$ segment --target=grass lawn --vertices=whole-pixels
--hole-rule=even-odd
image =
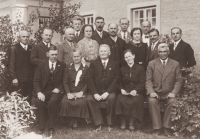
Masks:
[[[85,122],[81,122],[79,125],[79,126],[78,130],[73,130],[67,126],[67,125],[64,121],[60,121],[60,119],[56,124],[56,129],[55,127],[56,134],[51,138],[49,138],[47,134],[48,134],[47,129],[45,132],[43,136],[43,139],[166,139],[168,138],[163,135],[161,136],[152,135],[148,132],[151,130],[151,125],[145,126],[141,129],[134,132],[131,132],[128,130],[123,131],[123,132],[119,130],[119,123],[116,123],[116,124],[111,132],[108,131],[106,126],[103,126],[101,131],[97,133],[96,134],[93,130],[93,124],[88,124],[88,126]],[[37,130],[37,126],[33,127],[31,127],[27,130],[27,134],[29,132],[36,132]],[[182,139],[179,137],[171,137],[171,139]],[[30,137],[26,139],[32,139]],[[32,138],[35,139],[37,138]]]

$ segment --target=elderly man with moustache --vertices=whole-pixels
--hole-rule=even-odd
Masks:
[[[102,44],[102,40],[108,37],[109,37],[109,33],[103,30],[104,24],[105,26],[104,18],[99,16],[95,18],[95,23],[94,24],[96,28],[96,29],[93,34],[92,37],[92,39],[96,40],[100,46]]]
[[[150,46],[150,43],[149,32],[151,28],[151,22],[147,20],[144,20],[141,25],[142,33],[143,31],[142,39],[143,43],[147,43],[148,46]]]
[[[56,47],[56,46],[51,45],[48,49],[46,54],[48,58],[48,60],[41,62],[38,67],[34,76],[33,87],[34,85],[34,91],[37,97],[35,102],[35,106],[37,107],[36,119],[37,118],[39,125],[39,134],[43,134],[45,127],[47,121],[48,121],[49,133],[50,137],[51,136],[56,132],[54,130],[58,107],[60,102],[62,98],[63,86],[63,80],[64,74],[65,64],[57,60],[58,51]]]
[[[111,54],[109,58],[117,62],[120,67],[126,62],[124,62],[123,53],[126,48],[126,42],[124,40],[117,36],[118,29],[118,25],[114,23],[112,23],[108,25],[108,30],[110,35],[111,36],[103,40],[103,44],[107,44],[110,48],[111,52]]]
[[[73,48],[74,50],[77,46],[78,45],[74,42],[75,34],[75,30],[72,28],[67,28],[65,31],[65,36],[64,41],[58,44],[58,60],[61,61],[62,61],[67,65],[73,62],[72,55]]]
[[[122,18],[119,20],[119,24],[121,28],[121,31],[118,32],[118,37],[119,37],[126,41],[126,43],[130,42],[132,39],[131,34],[130,36],[130,32],[128,32],[129,22],[130,21],[126,18]]]
[[[91,62],[91,64],[88,71],[88,91],[87,102],[93,118],[96,128],[95,132],[101,130],[101,126],[103,123],[103,118],[100,109],[98,105],[98,102],[102,101],[106,103],[107,107],[107,117],[108,131],[111,131],[114,120],[114,114],[116,98],[116,92],[120,73],[118,64],[113,60],[109,57],[111,52],[110,51],[110,47],[105,44],[101,44],[99,50],[99,58]]]
[[[170,130],[171,126],[171,114],[173,103],[175,100],[176,95],[180,92],[182,84],[182,76],[179,64],[178,62],[169,58],[168,57],[169,53],[169,49],[168,44],[164,43],[160,43],[158,47],[158,53],[159,57],[157,59],[150,61],[150,62],[147,68],[146,75],[146,85],[147,95],[149,96],[148,101],[149,105],[149,109],[153,124],[153,133],[160,135],[161,133],[161,129],[164,128],[164,135],[170,138],[171,134]],[[163,101],[166,102],[164,115],[163,122],[161,121],[160,108],[159,101]]]
[[[11,47],[9,68],[10,70],[10,76],[12,80],[12,84],[13,84],[15,90],[20,90],[19,92],[22,96],[27,97],[28,95],[28,100],[29,104],[31,101],[32,93],[33,71],[33,67],[30,62],[30,57],[32,46],[31,47],[28,43],[29,39],[29,32],[28,32],[24,30],[19,32],[19,40],[20,42],[14,46]]]
[[[53,30],[50,28],[45,28],[43,29],[42,38],[42,42],[39,43],[33,46],[31,53],[30,59],[31,63],[35,66],[35,71],[37,67],[42,61],[44,61],[48,60],[48,58],[46,54],[46,51],[47,53],[49,47],[52,45],[51,42],[53,35]]]
[[[171,29],[171,34],[172,38],[174,41],[174,43],[169,46],[170,52],[170,53],[169,57],[179,62],[181,68],[189,68],[193,69],[193,68],[196,64],[195,58],[194,56],[194,52],[191,46],[187,43],[181,39],[182,35],[182,31],[179,27],[175,27]]]
[[[84,35],[81,31],[81,30],[83,23],[83,18],[79,16],[75,16],[72,20],[72,27],[74,28],[75,32],[75,36],[74,41],[77,43],[82,39],[84,38]]]

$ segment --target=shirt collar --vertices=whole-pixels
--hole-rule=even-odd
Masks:
[[[49,48],[50,47],[50,43],[47,43],[43,41],[43,42],[46,46],[47,44]]]
[[[78,36],[80,33],[80,29],[79,31],[75,31],[75,36],[78,32]]]
[[[163,61],[165,61],[165,65],[167,63],[168,59],[168,58],[164,60],[160,59],[160,60],[163,65]]]
[[[103,29],[101,32],[96,29],[96,30],[98,34],[102,33],[103,35]]]
[[[27,50],[28,44],[24,45],[24,44],[20,42],[20,44],[24,49],[26,47]]]
[[[106,62],[106,66],[107,64],[109,59],[105,60],[101,59],[102,63]]]
[[[57,61],[53,63],[50,61],[49,59],[49,66],[51,69],[52,65],[53,64],[55,70],[55,66],[57,62]]]
[[[113,41],[114,39],[115,43],[117,40],[117,36],[114,37],[110,36]]]
[[[174,40],[174,43],[176,43],[176,47],[178,45],[181,40],[181,39],[175,42]]]

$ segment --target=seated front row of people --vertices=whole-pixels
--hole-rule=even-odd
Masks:
[[[40,133],[43,133],[47,117],[46,112],[47,105],[48,103],[49,127],[49,131],[50,135],[54,134],[54,125],[57,113],[59,103],[61,100],[59,116],[67,116],[71,122],[72,128],[77,129],[78,125],[78,119],[82,118],[86,119],[89,118],[89,109],[95,125],[95,130],[97,131],[101,130],[101,125],[104,123],[102,114],[99,107],[98,102],[104,102],[107,106],[107,119],[108,131],[111,131],[114,122],[115,114],[121,118],[121,124],[120,128],[123,130],[126,129],[126,119],[129,119],[129,125],[128,127],[130,131],[134,131],[134,124],[136,120],[141,123],[143,122],[143,109],[144,99],[142,95],[144,91],[145,79],[145,71],[141,65],[134,63],[135,54],[128,48],[124,53],[124,58],[127,64],[122,67],[120,72],[119,64],[109,58],[110,52],[110,47],[105,44],[101,44],[99,50],[99,58],[91,62],[89,69],[86,65],[81,63],[82,56],[82,52],[78,49],[73,50],[72,57],[73,55],[73,63],[65,67],[64,64],[56,60],[58,51],[54,46],[49,47],[47,54],[49,61],[44,63],[39,66],[35,75],[34,86],[37,96],[36,106],[38,109],[37,117],[40,127]],[[150,63],[147,69],[147,77],[146,86],[149,97],[157,100],[164,97],[159,97],[163,93],[169,98],[174,98],[178,92],[179,92],[182,78],[180,72],[178,63],[168,58],[168,48],[167,44],[162,43],[158,50],[159,58],[150,62]],[[161,128],[160,124],[157,126],[154,120],[160,115],[155,115],[155,110],[158,106],[153,104],[151,99],[149,99],[150,106],[149,107],[153,122],[154,129]],[[170,88],[165,88],[162,84],[165,80],[170,82]],[[162,60],[166,60],[165,66],[161,69],[162,63],[161,65]],[[170,100],[170,106],[166,112],[170,112],[172,102]],[[152,71],[158,68],[162,70],[156,72]],[[169,116],[163,118],[169,121]],[[122,92],[117,96],[119,90]],[[171,124],[167,124],[168,129]],[[166,46],[164,50],[162,45]],[[156,61],[161,61],[160,63],[156,63]],[[159,77],[158,74],[164,75]],[[62,97],[64,93],[64,97]],[[49,103],[45,102],[49,101]]]

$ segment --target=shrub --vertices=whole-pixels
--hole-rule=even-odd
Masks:
[[[28,98],[22,96],[16,92],[13,92],[13,93],[1,96],[0,99],[0,136],[2,136],[5,138],[10,138],[12,139],[17,136],[21,134],[22,134],[23,129],[29,127],[29,125],[33,123],[35,119],[35,115],[33,111],[34,107],[30,106],[28,102],[25,100]]]
[[[180,95],[175,102],[173,106],[172,117],[173,124],[172,128],[175,132],[176,137],[177,136],[188,135],[194,137],[194,138],[200,135],[199,133],[200,129],[200,75],[195,73],[190,73],[184,77],[184,86],[182,91]]]

